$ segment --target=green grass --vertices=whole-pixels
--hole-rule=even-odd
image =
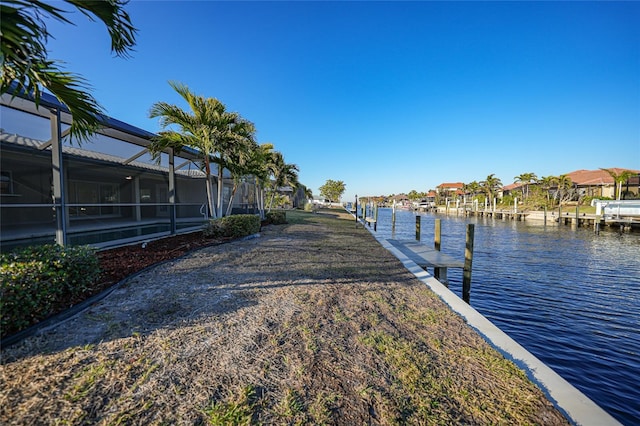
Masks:
[[[228,401],[212,401],[209,406],[202,410],[202,413],[205,417],[207,424],[214,425],[247,425],[251,424],[254,413],[256,395],[254,386],[247,386],[237,395],[232,395]]]

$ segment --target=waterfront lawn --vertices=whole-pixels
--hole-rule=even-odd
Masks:
[[[62,423],[81,424],[330,424],[341,425],[364,424],[569,424],[516,365],[505,359],[442,302],[347,214],[339,210],[322,210],[317,213],[287,212],[288,224],[264,226],[261,237],[204,248],[178,260],[160,265],[128,281],[123,287],[82,314],[41,335],[2,350],[0,424]]]

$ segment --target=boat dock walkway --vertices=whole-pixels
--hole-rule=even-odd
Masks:
[[[423,269],[434,268],[434,276],[440,280],[443,284],[447,284],[447,268],[464,268],[464,261],[457,260],[452,257],[437,250],[428,247],[418,241],[408,240],[387,239],[388,242],[402,252],[406,256]]]

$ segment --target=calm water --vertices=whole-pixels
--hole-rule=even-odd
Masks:
[[[433,247],[434,219],[439,218],[442,224],[442,251],[463,260],[464,254],[466,223],[475,223],[475,233],[471,296],[471,305],[528,350],[625,425],[640,425],[640,234],[605,231],[596,236],[592,229],[552,225],[545,226],[540,222],[519,222],[427,214],[421,213],[421,242]],[[378,235],[401,239],[415,239],[415,213],[397,210],[395,234],[391,225],[391,209],[379,209]],[[461,297],[461,269],[449,269],[449,288]]]

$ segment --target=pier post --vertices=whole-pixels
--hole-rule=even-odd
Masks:
[[[465,247],[465,262],[463,272],[463,285],[462,292],[463,300],[470,305],[471,278],[472,272],[473,249],[474,243],[474,224],[467,224],[466,238]]]
[[[546,227],[547,221],[547,206],[545,206],[544,209],[544,221],[543,223]]]
[[[594,228],[596,235],[599,235],[600,229],[600,215],[596,215],[596,217],[594,223]]]
[[[579,227],[580,223],[579,222],[579,207],[580,206],[576,205],[575,217],[576,227]]]
[[[558,223],[561,224],[562,224],[562,208],[560,204],[559,203],[558,210],[559,214],[558,219]]]
[[[434,247],[437,251],[441,251],[441,219],[435,219],[434,240]],[[434,276],[437,280],[441,278],[441,269],[436,267],[434,270]],[[446,275],[442,277],[444,281]],[[446,272],[446,268],[442,270]]]
[[[392,229],[395,230],[396,214],[396,201],[394,198],[392,209]]]
[[[420,233],[421,221],[421,217],[422,216],[418,215],[416,217],[416,225],[415,236],[417,241],[420,241],[420,237],[421,231]]]
[[[378,213],[378,205],[376,202],[374,205],[374,231],[378,232],[377,231],[377,227]]]
[[[354,212],[355,220],[356,227],[357,229],[358,221],[358,198],[356,193],[355,198]]]

